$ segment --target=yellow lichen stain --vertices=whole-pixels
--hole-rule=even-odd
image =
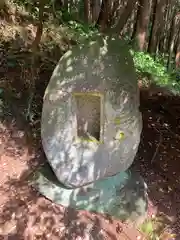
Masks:
[[[121,121],[120,118],[115,118],[114,120],[114,124],[119,125]]]
[[[124,138],[124,133],[122,132],[119,133],[119,138],[120,140]]]
[[[115,137],[115,140],[120,140],[124,139],[125,135],[122,131],[118,131],[118,132]]]

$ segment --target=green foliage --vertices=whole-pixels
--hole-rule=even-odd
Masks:
[[[149,240],[154,239],[152,240],[158,239],[157,237],[159,236],[155,236],[154,231],[154,224],[152,220],[148,220],[144,222],[140,227],[140,231],[144,233],[148,238]]]
[[[178,81],[178,73],[174,70],[172,69],[168,71],[166,67],[165,66],[164,59],[161,57],[157,57],[155,60],[153,57],[146,53],[142,52],[137,52],[131,49],[131,53],[133,57],[136,70],[139,77],[143,80],[148,79],[149,83],[153,82],[160,86],[162,86],[166,87],[174,93],[179,94],[180,92],[180,85]]]
[[[69,21],[68,24],[70,28],[76,32],[76,35],[80,35],[80,36],[88,38],[92,36],[96,33],[97,33],[97,29],[92,25],[82,24],[83,23],[78,23],[75,21]]]
[[[148,74],[152,76],[154,80],[157,79],[162,83],[160,84],[167,84],[168,80],[168,76],[169,76],[166,70],[165,66],[164,66],[160,63],[159,62],[154,60],[149,54],[142,52],[136,52],[132,50],[133,51],[131,51],[134,58],[135,68],[136,66],[137,73],[139,73],[143,75],[143,73]]]
[[[161,240],[165,238],[162,238],[163,230],[165,226],[165,225],[161,219],[155,218],[149,218],[151,219],[147,219],[140,227],[139,230],[145,234],[147,240]]]

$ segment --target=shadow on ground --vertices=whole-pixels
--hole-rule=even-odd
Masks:
[[[162,216],[164,221],[163,226],[176,235],[175,239],[179,239],[180,235],[179,231],[180,223],[179,206],[180,208],[179,181],[180,166],[179,163],[180,157],[179,136],[180,130],[179,126],[180,112],[180,97],[178,96],[163,95],[163,91],[157,90],[155,94],[152,93],[150,88],[149,93],[147,90],[141,91],[141,109],[143,116],[143,131],[138,153],[134,163],[134,167],[139,170],[139,171],[144,178],[148,186],[150,199],[157,211],[157,215]]]

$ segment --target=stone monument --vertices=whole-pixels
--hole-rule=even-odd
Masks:
[[[42,115],[41,133],[43,148],[49,164],[36,174],[36,186],[40,192],[50,199],[65,206],[75,207],[77,209],[84,209],[106,213],[115,216],[124,220],[128,218],[136,220],[138,216],[145,216],[147,207],[146,194],[146,187],[144,182],[138,174],[129,169],[134,159],[138,149],[142,127],[142,118],[139,109],[139,91],[133,61],[128,48],[118,37],[108,36],[97,36],[95,39],[86,41],[79,46],[75,46],[62,56],[53,73],[45,93]]]

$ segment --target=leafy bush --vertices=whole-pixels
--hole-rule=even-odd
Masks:
[[[173,92],[173,93],[178,94],[180,93],[180,86],[179,81],[180,77],[180,73],[172,69],[168,71],[162,58],[156,58],[156,60],[151,56],[147,53],[141,52],[137,52],[132,49],[131,48],[131,53],[133,57],[136,70],[137,73],[139,77],[143,80],[148,79],[149,83],[153,82],[160,86],[162,86],[166,87]]]
[[[151,76],[153,80],[161,81],[159,82],[162,84],[167,84],[168,82],[169,75],[166,70],[166,69],[167,68],[157,61],[154,60],[149,54],[142,52],[136,52],[132,50],[131,51],[131,52],[133,56],[136,69],[137,73],[143,76],[144,74],[145,76],[147,75]]]

